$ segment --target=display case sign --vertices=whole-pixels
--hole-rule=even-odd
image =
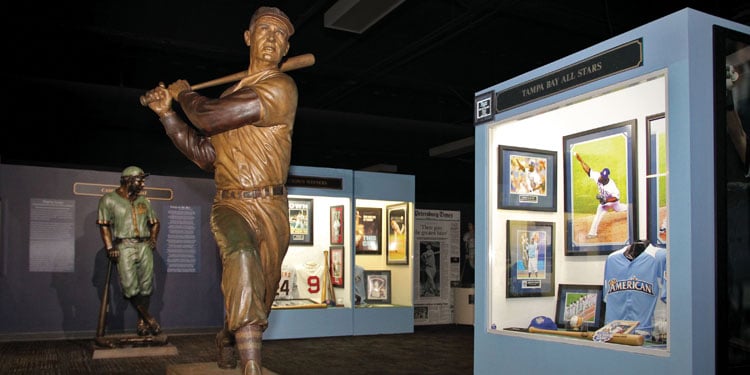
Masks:
[[[639,38],[558,70],[499,92],[495,96],[496,114],[525,104],[546,97],[643,65],[643,40]]]

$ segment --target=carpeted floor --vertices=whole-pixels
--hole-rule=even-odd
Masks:
[[[354,336],[280,340],[265,340],[263,346],[263,366],[281,375],[316,374],[473,374],[473,327],[462,325],[434,325],[430,326],[416,326],[414,333],[389,335]],[[214,334],[184,335],[169,335],[169,344],[176,347],[178,355],[113,359],[92,359],[93,340],[67,340],[0,342],[0,374],[68,375],[87,374],[153,374],[166,375],[168,366],[215,361]]]

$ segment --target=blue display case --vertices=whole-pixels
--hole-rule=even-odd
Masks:
[[[577,373],[605,371],[614,374],[651,373],[710,374],[717,370],[717,319],[716,228],[714,143],[715,139],[714,42],[715,26],[750,34],[749,27],[687,8],[527,73],[475,93],[476,212],[476,252],[475,374],[495,373],[499,367],[508,373]],[[560,285],[606,285],[604,274],[609,255],[645,238],[661,251],[666,269],[657,283],[664,295],[653,310],[661,330],[669,335],[665,343],[647,337],[644,345],[625,345],[557,335],[523,332],[537,315],[556,318],[560,296],[521,292],[522,298],[507,292],[511,282],[515,291],[531,291],[554,279],[553,291]],[[552,251],[552,264],[538,263],[538,275],[530,273],[521,256],[523,233],[508,234],[508,221],[550,224],[555,228],[546,249]],[[587,170],[575,155],[581,155],[589,170],[610,176],[620,188],[622,208],[611,208],[596,226],[592,224],[599,203],[584,178]],[[512,183],[517,174],[529,172],[528,164],[544,161],[547,189],[540,193]],[[554,328],[562,330],[571,328],[562,320]]]

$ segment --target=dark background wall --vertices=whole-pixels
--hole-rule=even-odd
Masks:
[[[1,202],[0,245],[0,336],[15,337],[28,335],[61,336],[92,335],[96,330],[101,299],[107,267],[107,259],[96,223],[98,196],[74,195],[73,186],[77,182],[118,185],[120,173],[0,164],[0,196]],[[208,226],[208,217],[214,189],[213,179],[181,178],[153,175],[147,179],[147,187],[172,189],[173,200],[151,200],[163,224],[155,258],[155,290],[151,303],[151,310],[166,331],[221,326],[223,320],[222,297],[219,284],[221,268],[216,252],[216,247]],[[30,200],[35,198],[73,200],[75,204],[75,263],[73,272],[29,272]],[[172,205],[186,205],[200,210],[199,272],[190,273],[166,272],[166,208]],[[116,267],[112,268],[110,297],[111,304],[107,318],[107,333],[134,330],[137,317],[134,309],[121,295]]]

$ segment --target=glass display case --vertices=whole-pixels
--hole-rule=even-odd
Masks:
[[[667,315],[662,313],[658,332],[654,332],[656,307],[665,312],[668,287],[666,281],[668,211],[666,189],[668,171],[666,146],[667,128],[666,103],[667,89],[665,72],[659,71],[560,102],[527,114],[489,125],[489,179],[486,187],[490,198],[488,277],[489,307],[488,326],[493,333],[516,332],[518,327],[527,328],[534,317],[543,316],[551,318],[559,330],[584,333],[599,330],[606,320],[641,320],[632,332],[644,335],[647,350],[667,350]],[[642,244],[647,248],[637,257],[623,264],[624,251]],[[603,286],[605,293],[584,289],[567,289],[565,285]],[[569,340],[576,344],[596,345],[590,340]]]

